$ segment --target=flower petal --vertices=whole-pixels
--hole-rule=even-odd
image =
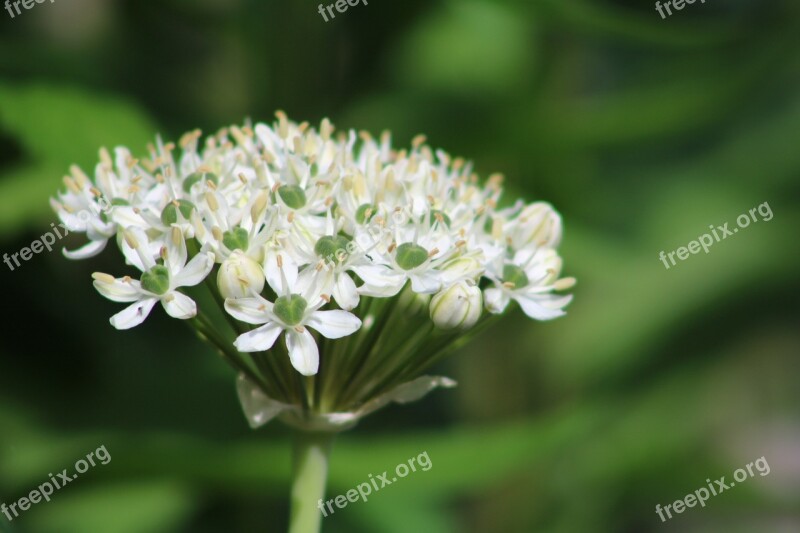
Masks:
[[[65,257],[75,260],[93,257],[102,252],[107,245],[108,239],[101,240],[94,240],[75,250],[69,252],[65,247],[62,251]]]
[[[358,330],[361,326],[361,320],[353,314],[346,311],[338,310],[331,310],[327,311],[316,311],[312,313],[306,321],[306,325],[314,329],[326,338],[333,339],[337,339],[351,334]]]
[[[362,265],[352,267],[352,269],[365,283],[358,289],[360,294],[368,296],[387,297],[395,296],[404,286],[406,282],[406,275],[396,272],[386,266],[380,265]]]
[[[110,322],[112,326],[119,330],[126,330],[134,327],[142,323],[150,313],[157,300],[156,298],[147,298],[136,302],[126,308],[120,312],[111,317]]]
[[[140,287],[140,282],[137,280],[123,281],[123,279],[114,279],[113,282],[108,282],[101,278],[93,280],[93,284],[97,291],[102,295],[108,299],[117,302],[131,302],[139,300],[142,295]]]
[[[162,300],[162,305],[167,313],[172,317],[183,320],[194,317],[197,313],[196,303],[189,297],[177,291],[174,291],[167,294]]]
[[[167,255],[165,263],[172,277],[177,277],[179,273],[183,270],[186,265],[188,254],[185,240],[179,226],[176,224],[168,229],[165,238],[167,249]]]
[[[500,289],[494,288],[489,288],[484,291],[484,300],[486,308],[490,313],[499,314],[505,310],[510,300],[507,294]]]
[[[429,271],[410,275],[413,291],[419,294],[432,294],[438,292],[442,287],[442,283],[440,275],[437,272]]]
[[[225,308],[228,313],[235,318],[243,322],[251,324],[263,324],[273,320],[272,310],[273,304],[261,297],[254,298],[226,299],[225,304]]]
[[[172,279],[174,287],[181,287],[194,286],[200,283],[205,279],[212,269],[214,265],[214,254],[211,252],[200,252],[176,275]]]
[[[270,322],[256,329],[241,335],[235,340],[234,345],[239,352],[256,352],[269,350],[274,344],[282,329],[277,323]]]
[[[561,296],[557,295],[539,295],[534,298],[521,295],[515,298],[522,309],[528,317],[538,320],[550,320],[567,314],[561,309],[568,304],[572,300],[572,295]]]
[[[338,305],[343,309],[350,310],[359,305],[359,295],[355,284],[348,273],[343,272],[336,276],[335,282],[333,286],[333,297]]]
[[[317,374],[319,364],[319,355],[318,348],[314,339],[310,332],[305,328],[301,333],[293,329],[287,330],[286,339],[286,344],[291,362],[294,368],[303,375],[309,376]]]
[[[264,269],[267,282],[272,289],[280,296],[287,295],[292,292],[296,283],[298,275],[298,266],[288,253],[279,254],[274,250],[268,248],[266,253]],[[278,259],[279,255],[281,259],[282,268],[278,268]]]

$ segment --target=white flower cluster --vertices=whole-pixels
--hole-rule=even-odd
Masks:
[[[392,298],[408,285],[418,295],[430,295],[430,317],[439,328],[470,328],[484,312],[501,313],[513,299],[531,319],[547,320],[560,316],[571,297],[552,293],[572,286],[574,278],[559,278],[562,262],[556,251],[561,235],[561,219],[548,203],[521,203],[499,210],[501,176],[493,176],[481,187],[468,162],[428,148],[423,137],[415,138],[409,150],[393,150],[388,133],[375,140],[365,133],[348,132],[336,135],[327,118],[317,130],[304,123],[296,125],[279,112],[275,124],[226,128],[202,142],[199,130],[184,135],[178,145],[158,141],[146,159],[135,159],[125,147],[116,148],[113,156],[103,148],[93,181],[75,166],[64,180],[67,189],[50,203],[71,232],[84,232],[90,241],[80,249],[64,253],[73,259],[95,256],[113,237],[130,265],[141,271],[136,277],[95,273],[94,285],[105,298],[131,304],[110,319],[113,326],[124,330],[142,323],[158,301],[173,318],[186,319],[197,316],[197,305],[180,288],[201,284],[218,264],[216,280],[207,279],[224,299],[225,310],[239,321],[257,326],[241,334],[234,344],[240,352],[268,351],[283,331],[292,366],[305,375],[317,374],[319,359],[317,343],[309,328],[330,340],[350,335],[363,326],[356,309],[362,297]]]

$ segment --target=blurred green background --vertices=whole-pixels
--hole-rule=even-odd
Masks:
[[[91,171],[100,146],[127,145],[137,154],[157,132],[170,139],[198,126],[208,133],[244,119],[271,120],[277,108],[299,121],[330,117],[339,128],[391,129],[399,145],[424,132],[433,145],[474,160],[479,173],[504,172],[509,196],[550,200],[565,216],[565,272],[579,279],[567,318],[536,324],[517,312],[436,370],[460,381],[455,391],[438,391],[415,405],[385,408],[339,439],[334,450],[328,494],[334,496],[427,450],[433,465],[323,520],[326,532],[800,532],[800,440],[798,226],[800,219],[800,5],[791,0],[706,0],[661,20],[651,2],[568,0],[370,0],[325,23],[313,2],[58,0],[37,5],[13,19],[0,11],[0,251],[13,254],[56,222],[46,203],[73,161]],[[234,374],[184,328],[159,312],[135,331],[117,332],[106,321],[119,307],[96,294],[89,280],[92,271],[121,272],[121,255],[110,250],[92,261],[70,262],[56,252],[37,255],[12,272],[1,264],[0,379],[0,502],[10,503],[103,444],[113,458],[10,523],[0,516],[0,532],[59,532],[284,531],[288,515],[289,434],[277,424],[249,431],[234,393]],[[654,505],[664,505],[764,455],[770,471],[662,524]],[[775,214],[667,271],[657,253],[671,251],[766,201]]]

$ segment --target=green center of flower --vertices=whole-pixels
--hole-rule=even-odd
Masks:
[[[162,265],[157,265],[148,271],[143,273],[140,279],[141,287],[148,292],[158,295],[164,295],[169,289],[170,281],[168,269]]]
[[[186,200],[178,200],[178,207],[172,202],[168,203],[161,213],[161,219],[164,224],[168,226],[178,222],[178,212],[180,211],[181,215],[188,221],[192,211],[195,207],[194,204]]]
[[[324,236],[319,239],[315,245],[314,249],[316,254],[323,259],[331,259],[339,262],[344,258],[347,253],[347,248],[350,242],[346,237],[339,235],[335,236]]]
[[[370,204],[363,204],[356,210],[355,218],[358,224],[363,224],[369,221],[376,213],[374,206]],[[369,210],[369,215],[366,214]]]
[[[184,192],[188,194],[191,190],[192,186],[199,182],[206,181],[210,181],[217,185],[218,183],[218,177],[214,173],[206,172],[195,172],[186,177],[183,182],[182,187]]]
[[[304,190],[300,186],[294,185],[284,185],[277,190],[280,197],[287,206],[293,209],[299,209],[306,205],[306,196]]]
[[[111,205],[114,206],[130,206],[129,202],[123,198],[113,198],[111,201]]]
[[[237,250],[245,251],[248,249],[249,241],[249,234],[244,228],[238,227],[233,230],[226,231],[223,235],[222,243],[231,251]]]
[[[428,258],[428,252],[425,248],[413,243],[404,243],[397,247],[396,260],[397,264],[404,270],[411,270],[423,264]]]
[[[523,288],[529,284],[529,280],[523,269],[518,266],[511,264],[504,266],[503,273],[503,281],[506,282],[513,283],[516,289]]]
[[[299,324],[303,319],[307,307],[307,303],[305,299],[299,295],[295,294],[290,294],[292,295],[279,297],[275,302],[273,308],[274,313],[285,325],[292,326]]]

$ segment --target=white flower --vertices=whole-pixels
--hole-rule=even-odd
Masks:
[[[285,332],[285,341],[292,365],[301,374],[309,376],[317,373],[319,365],[319,351],[315,340],[307,328],[312,328],[326,338],[335,339],[350,335],[360,328],[361,322],[354,314],[341,310],[319,311],[326,302],[325,296],[319,294],[309,275],[299,279],[296,265],[293,261],[285,260],[278,254],[268,254],[266,268],[267,279],[270,286],[279,296],[273,304],[259,295],[248,298],[226,300],[225,308],[232,316],[244,322],[261,326],[238,337],[234,344],[240,352],[253,352],[270,350],[281,332]]]
[[[131,257],[136,257],[133,261],[143,272],[139,281],[126,277],[116,279],[107,274],[99,273],[93,274],[95,288],[104,296],[113,301],[122,302],[133,302],[130,306],[113,316],[110,321],[115,328],[122,330],[131,328],[140,324],[146,319],[156,302],[160,301],[166,312],[174,318],[187,319],[196,316],[196,304],[192,299],[176,290],[181,287],[193,286],[202,282],[212,269],[214,262],[213,253],[200,253],[187,263],[185,242],[178,229],[174,228],[169,246],[162,249],[163,264],[157,264],[145,247],[132,232],[126,235]]]
[[[513,261],[503,263],[499,274],[492,275],[496,286],[485,290],[486,307],[493,314],[503,313],[510,300],[515,300],[520,306],[525,314],[531,318],[539,320],[549,320],[565,315],[563,309],[572,299],[571,295],[564,296],[552,294],[553,290],[564,290],[572,287],[575,283],[575,278],[566,278],[558,279],[561,269],[561,259],[552,249],[543,249],[535,251],[527,250],[517,253]]]

